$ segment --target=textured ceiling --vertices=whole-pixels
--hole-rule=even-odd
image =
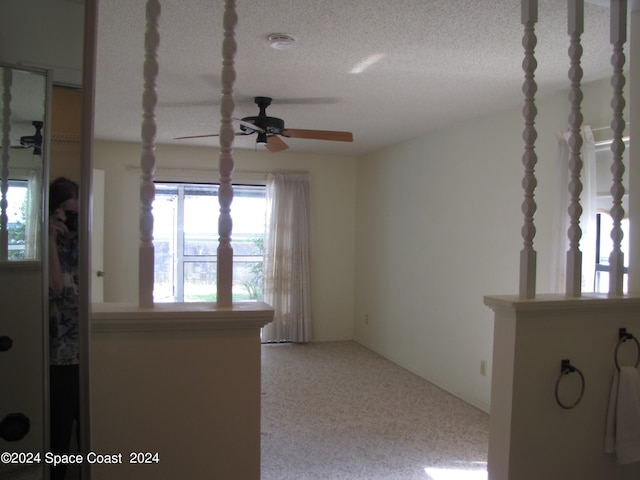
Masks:
[[[252,96],[271,96],[275,100],[266,113],[283,119],[289,128],[352,131],[354,143],[288,139],[289,153],[304,152],[359,155],[413,138],[426,132],[468,118],[522,104],[522,26],[520,22],[520,2],[513,0],[408,0],[393,2],[378,0],[265,0],[258,2],[238,0],[238,11],[235,98],[235,118],[258,114]],[[158,143],[176,143],[175,137],[218,132],[223,0],[164,0],[160,22]],[[95,121],[96,138],[138,141],[140,137],[144,19],[144,1],[100,0]],[[537,55],[539,66],[536,75],[540,96],[567,86],[568,48],[566,1],[540,0]],[[585,7],[584,59],[585,82],[610,75],[609,9],[588,3]],[[270,48],[267,38],[271,33],[288,33],[299,39],[294,50],[280,51]],[[349,73],[364,58],[378,54],[381,59],[362,73]],[[255,148],[253,137],[236,138],[235,148]],[[186,145],[217,145],[218,138],[182,141]]]

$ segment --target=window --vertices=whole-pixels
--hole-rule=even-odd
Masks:
[[[609,258],[610,254],[613,249],[613,242],[610,235],[613,225],[613,220],[609,213],[601,211],[597,213],[596,265],[595,280],[595,291],[601,293],[609,293],[609,275],[610,267]],[[623,289],[625,293],[628,291],[628,272],[629,250],[629,218],[624,218],[621,222],[621,227],[624,235],[621,244],[621,250],[625,253],[624,262]]]
[[[600,293],[609,293],[609,274],[610,270],[609,257],[613,248],[613,241],[610,236],[613,225],[613,220],[609,212],[612,207],[612,197],[610,193],[612,180],[611,171],[612,160],[611,141],[605,140],[596,145],[596,172],[597,191],[595,211],[596,215],[595,266],[594,291]],[[621,249],[624,254],[623,292],[628,292],[628,271],[630,251],[629,247],[630,225],[628,216],[620,221],[623,234]],[[628,178],[624,176],[623,181],[625,192],[621,200],[624,211],[629,213],[629,195],[630,187]],[[629,137],[623,139],[625,146],[622,159],[626,172],[629,168]],[[607,129],[602,129],[607,133]]]
[[[175,183],[156,183],[156,196],[153,204],[155,259],[154,300],[158,302],[192,302],[216,300],[216,283],[218,236],[218,208],[218,184]],[[262,300],[262,269],[264,233],[265,229],[266,189],[264,185],[234,185],[234,198],[231,206],[233,221],[232,244],[234,250],[233,285],[233,301]]]
[[[27,180],[8,180],[7,198],[7,208],[6,212],[7,216],[8,248],[7,256],[8,260],[24,260],[28,258],[27,252],[27,225],[29,216],[28,211],[28,197],[29,189]]]

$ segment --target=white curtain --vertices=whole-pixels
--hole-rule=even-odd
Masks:
[[[42,193],[42,178],[41,169],[37,167],[28,172],[28,190],[26,206],[25,247],[25,260],[34,260],[40,258],[39,243],[39,238],[43,212]],[[38,156],[36,158],[40,159],[42,157]]]
[[[583,166],[581,173],[581,180],[583,188],[580,198],[582,212],[579,225],[582,231],[579,247],[582,252],[582,279],[581,286],[583,292],[593,292],[595,275],[596,221],[596,204],[597,196],[595,143],[592,130],[589,126],[584,126],[582,130],[583,144],[581,151]],[[570,151],[568,143],[570,132],[558,133],[557,180],[555,202],[551,274],[551,291],[555,293],[566,293],[566,253],[569,249],[569,241],[568,237],[569,219],[568,209],[570,202],[570,195],[568,190],[569,180],[569,157]]]
[[[263,328],[262,342],[277,342],[288,341],[302,343],[311,341],[310,245],[310,212],[309,175],[305,173],[270,173],[267,177],[267,221],[264,248],[264,301],[275,309],[274,321]]]

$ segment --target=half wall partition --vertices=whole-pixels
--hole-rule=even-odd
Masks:
[[[274,317],[272,307],[260,302],[233,303],[231,295],[233,250],[230,243],[233,157],[231,151],[234,134],[231,123],[234,105],[233,94],[236,13],[234,0],[225,0],[224,27],[219,175],[219,229],[217,303],[189,303],[153,304],[154,259],[152,202],[154,197],[155,145],[155,108],[157,103],[156,78],[161,67],[158,60],[158,48],[161,32],[161,6],[159,0],[147,0],[146,17],[140,199],[139,300],[137,305],[109,304],[92,304],[92,430],[93,446],[96,451],[149,455],[143,465],[132,463],[128,457],[116,465],[94,465],[93,478],[155,479],[160,475],[167,478],[194,477],[260,479],[260,329]]]
[[[493,365],[488,469],[491,480],[548,478],[631,479],[640,476],[640,464],[626,465],[616,450],[605,446],[607,417],[611,411],[610,391],[617,389],[616,365],[620,362],[635,365],[633,341],[623,345],[630,331],[640,336],[640,295],[622,293],[623,262],[621,221],[625,214],[622,204],[624,167],[622,160],[625,145],[623,141],[625,102],[622,92],[626,81],[624,47],[627,41],[628,7],[626,0],[611,0],[612,122],[611,208],[613,249],[610,255],[610,282],[608,294],[586,294],[581,291],[582,254],[580,250],[581,176],[582,160],[580,156],[582,116],[581,109],[582,92],[580,87],[584,0],[568,0],[568,52],[570,156],[568,189],[570,194],[566,286],[565,294],[540,294],[536,292],[535,212],[536,164],[535,96],[536,42],[535,26],[538,21],[538,0],[522,0],[524,93],[525,101],[523,112],[525,123],[523,134],[525,149],[522,159],[525,171],[522,183],[524,191],[520,287],[518,296],[486,296],[484,302],[495,311]],[[630,31],[636,40],[640,27],[640,12],[631,13]],[[640,162],[632,132],[630,162],[632,171]],[[636,52],[632,58],[631,75],[637,74],[640,59]],[[631,269],[640,267],[638,252],[633,250]],[[632,95],[631,112],[638,107],[637,96]],[[631,249],[638,246],[638,240],[632,238]]]

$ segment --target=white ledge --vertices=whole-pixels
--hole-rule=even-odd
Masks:
[[[523,298],[516,295],[506,295],[484,296],[484,304],[495,310],[498,308],[504,308],[515,309],[521,311],[532,311],[566,309],[580,309],[584,308],[588,309],[609,308],[636,308],[640,307],[640,295],[610,296],[606,294],[585,293],[580,297],[571,297],[560,294],[543,294],[531,299]]]
[[[259,329],[273,320],[273,308],[267,304],[260,302],[235,302],[232,307],[218,307],[216,303],[160,303],[150,307],[141,307],[134,304],[112,303],[92,303],[92,317],[91,328],[93,332],[131,332],[174,331],[248,329]]]

